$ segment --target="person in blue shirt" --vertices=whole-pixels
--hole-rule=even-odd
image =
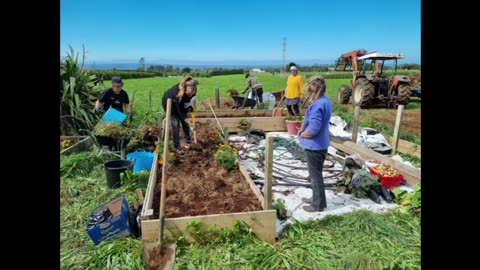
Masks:
[[[326,156],[330,140],[329,135],[329,123],[332,112],[332,104],[329,98],[325,95],[326,89],[326,85],[324,77],[319,75],[315,75],[310,78],[305,87],[311,97],[311,104],[308,108],[301,128],[298,133],[299,144],[305,150],[308,169],[312,187],[313,195],[311,199],[303,198],[301,200],[308,204],[303,206],[304,210],[310,212],[318,212],[322,211],[327,207],[323,176],[323,166]]]

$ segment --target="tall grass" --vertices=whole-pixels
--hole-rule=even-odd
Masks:
[[[122,181],[122,186],[116,189],[107,188],[105,173],[102,163],[117,158],[108,154],[97,157],[92,151],[66,156],[61,158],[60,177],[60,255],[61,269],[145,269],[142,258],[143,252],[141,240],[132,238],[113,241],[104,241],[96,247],[85,231],[89,217],[93,209],[101,204],[111,200],[120,194],[124,195],[130,205],[143,204],[138,199],[134,189],[139,188],[145,193],[149,175],[148,171],[136,174],[127,181]]]
[[[248,230],[223,231],[212,242],[204,241],[202,243],[188,244],[183,241],[178,241],[176,265],[177,269],[345,269],[420,269],[420,222],[419,218],[407,212],[397,210],[381,214],[375,213],[365,210],[361,210],[338,216],[328,216],[323,219],[293,224],[284,229],[279,241],[272,245],[255,239],[249,236]]]

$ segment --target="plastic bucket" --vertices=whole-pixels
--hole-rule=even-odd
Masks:
[[[135,161],[135,163],[133,167],[133,172],[135,173],[144,170],[150,170],[152,166],[153,161],[155,154],[152,152],[147,152],[143,150],[140,149],[127,155],[127,159],[130,160]]]
[[[113,122],[119,124],[121,124],[127,117],[127,115],[111,107],[107,110],[107,111],[102,118],[102,121],[105,122]]]
[[[297,134],[300,129],[302,125],[302,122],[300,121],[292,121],[286,120],[286,122],[288,134],[293,135],[297,135]]]
[[[107,182],[107,186],[110,188],[118,188],[121,184],[120,177],[120,173],[125,172],[125,170],[130,169],[133,167],[135,162],[130,160],[112,160],[114,161],[109,161],[103,164],[103,166],[105,169],[106,176]]]

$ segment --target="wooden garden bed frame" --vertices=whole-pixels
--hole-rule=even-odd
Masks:
[[[274,244],[276,235],[276,210],[265,209],[265,199],[257,189],[254,183],[245,169],[238,161],[239,169],[255,195],[260,202],[264,210],[236,213],[190,216],[175,218],[165,218],[164,234],[170,242],[177,236],[184,234],[188,242],[193,239],[186,230],[186,225],[191,221],[200,221],[200,230],[207,230],[209,225],[218,225],[218,228],[227,227],[232,228],[235,220],[239,220],[248,224],[258,237],[264,241]],[[147,241],[154,241],[158,239],[160,228],[160,219],[153,219],[153,210],[155,207],[159,208],[159,205],[153,205],[154,191],[157,181],[158,159],[158,154],[155,154],[150,175],[142,210],[141,217],[141,224],[142,240]]]

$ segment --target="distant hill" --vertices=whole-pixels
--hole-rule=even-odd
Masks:
[[[145,67],[147,68],[152,65],[163,65],[161,66],[171,65],[175,67],[182,68],[188,67],[195,69],[204,69],[217,67],[224,68],[241,68],[245,69],[250,68],[266,68],[273,67],[275,68],[283,66],[281,61],[266,60],[264,61],[218,61],[214,62],[200,61],[178,60],[152,61],[150,62],[146,58]],[[126,60],[124,61],[112,61],[86,62],[85,66],[88,68],[99,69],[107,69],[130,70],[138,68],[138,61]],[[311,66],[315,64],[322,65],[334,65],[336,61],[335,59],[331,60],[325,60],[316,59],[312,60],[304,60],[292,61],[302,66]],[[398,61],[398,65],[405,63],[419,63],[421,62],[414,59],[403,59]],[[290,60],[285,62],[287,63],[291,62]]]

